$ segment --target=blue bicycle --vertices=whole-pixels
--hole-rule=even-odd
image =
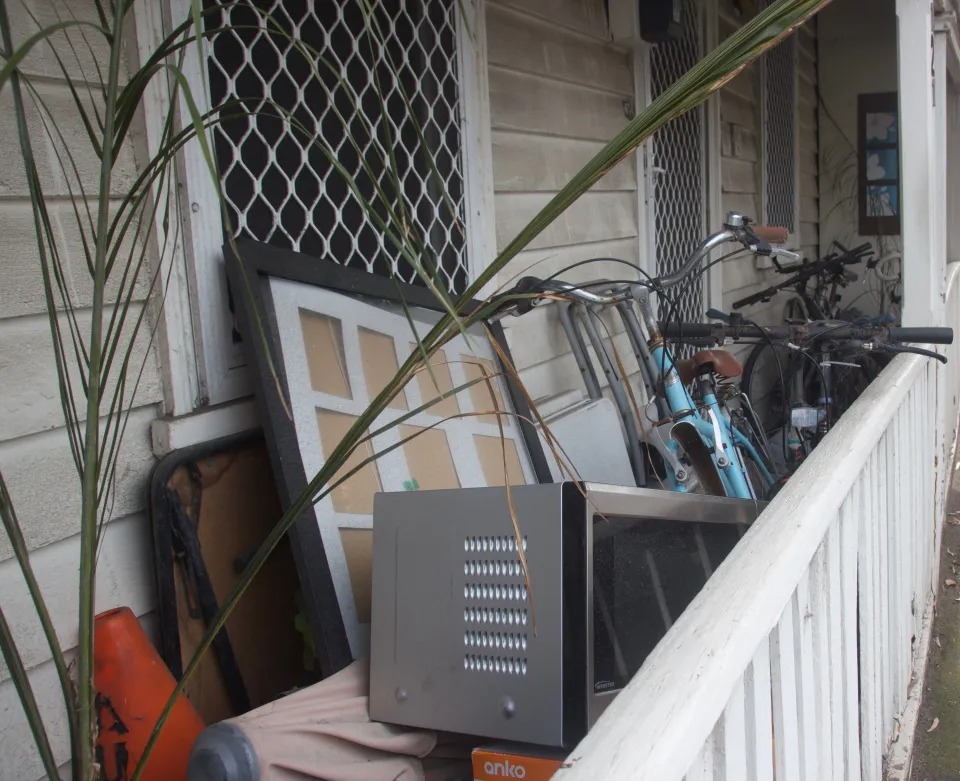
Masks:
[[[601,382],[586,348],[592,346],[622,419],[632,469],[639,486],[658,478],[668,490],[761,499],[776,482],[760,426],[749,404],[732,381],[742,373],[734,355],[718,349],[702,350],[683,360],[677,360],[662,332],[655,305],[657,298],[661,310],[675,311],[669,290],[690,283],[712,251],[726,244],[740,245],[732,254],[779,255],[796,262],[800,256],[774,245],[786,242],[787,229],[755,225],[741,214],[728,213],[722,229],[703,241],[676,272],[656,278],[622,281],[598,281],[574,285],[553,277],[545,280],[526,277],[504,295],[504,305],[497,317],[511,314],[520,315],[536,306],[559,301],[567,304],[561,308],[561,322],[591,398],[602,397]],[[612,349],[611,340],[602,338],[602,311],[613,309],[623,321],[646,393],[642,403],[630,397],[630,386],[622,362]],[[602,261],[625,262],[605,257],[577,264]]]

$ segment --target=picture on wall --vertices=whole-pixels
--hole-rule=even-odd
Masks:
[[[900,231],[901,198],[899,150],[898,101],[896,92],[865,94],[858,95],[858,183],[859,233],[865,236],[898,235]]]

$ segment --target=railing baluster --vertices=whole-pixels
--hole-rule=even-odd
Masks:
[[[882,744],[886,744],[888,725],[893,724],[893,679],[891,665],[891,626],[888,600],[890,571],[892,563],[890,555],[889,536],[887,525],[883,521],[883,509],[886,499],[886,493],[880,469],[879,451],[875,450],[869,458],[867,468],[870,474],[872,494],[871,499],[869,521],[873,526],[877,543],[875,557],[876,585],[876,605],[879,619],[878,678],[881,705],[880,714],[882,728],[881,733]]]
[[[830,780],[835,762],[833,752],[832,733],[832,705],[830,675],[831,662],[830,651],[828,600],[829,576],[827,557],[829,537],[817,552],[811,570],[810,606],[812,613],[811,626],[813,649],[813,668],[815,680],[814,699],[816,709],[814,717],[817,730],[816,738],[819,761],[816,766],[815,777],[824,781]]]
[[[818,742],[816,692],[816,684],[814,668],[813,611],[810,590],[810,574],[809,569],[798,584],[793,603],[794,607],[795,644],[797,664],[797,684],[800,730],[800,761],[801,777],[813,781],[817,781],[818,755]]]
[[[747,777],[749,781],[773,781],[774,777],[773,744],[774,740],[771,689],[771,668],[770,641],[769,637],[762,642],[746,672],[744,681],[746,705],[746,725]]]
[[[896,513],[896,492],[897,480],[885,479],[881,486],[880,524],[886,530],[889,538],[888,550],[889,560],[888,587],[885,593],[890,624],[891,685],[893,690],[894,711],[899,713],[902,707],[906,688],[902,678],[904,650],[902,643],[904,632],[903,617],[899,601],[902,577],[904,535],[902,526]],[[886,476],[895,474],[891,434],[887,431],[881,439],[878,451],[881,474]]]
[[[801,778],[799,704],[796,687],[797,681],[795,634],[795,595],[786,607],[771,637],[771,664],[775,767],[777,781],[793,781]]]
[[[716,735],[717,739],[717,758],[719,762],[715,775],[725,781],[739,781],[748,777],[747,767],[746,706],[745,686],[742,680],[735,688],[721,718]]]
[[[826,600],[828,639],[830,721],[829,728],[830,733],[832,769],[827,778],[841,779],[845,777],[845,711],[843,686],[845,661],[843,655],[842,632],[843,610],[843,586],[841,538],[840,528],[843,521],[843,513],[841,509],[838,522],[831,526],[826,542]]]
[[[695,761],[685,776],[685,781],[713,781],[715,777],[714,769],[716,761],[715,752],[715,730],[708,738],[703,745]]]
[[[861,772],[864,779],[880,779],[879,757],[881,727],[879,721],[881,712],[878,661],[879,627],[877,603],[877,558],[876,531],[872,515],[873,482],[869,471],[865,466],[858,481],[862,504],[859,519],[860,534],[858,566],[859,571],[860,653],[861,703]]]
[[[858,481],[854,486],[841,509],[840,532],[841,612],[842,674],[844,757],[844,778],[848,781],[860,781],[860,723],[858,649],[859,614],[858,609],[858,522],[862,504],[860,498],[862,491]]]

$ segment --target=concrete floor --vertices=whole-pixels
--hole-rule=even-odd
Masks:
[[[960,584],[960,471],[955,464],[948,498],[947,517],[943,533],[937,607],[914,746],[911,781],[960,781],[960,586],[947,584],[947,580]],[[938,719],[935,730],[927,732]]]

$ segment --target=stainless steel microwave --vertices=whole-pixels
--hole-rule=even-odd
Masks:
[[[374,509],[370,695],[370,716],[377,721],[571,749],[628,681],[763,508],[760,502],[647,489],[565,482],[511,488],[510,499],[520,531],[518,544],[504,487],[377,494]],[[529,566],[529,583],[522,572],[521,550]]]

